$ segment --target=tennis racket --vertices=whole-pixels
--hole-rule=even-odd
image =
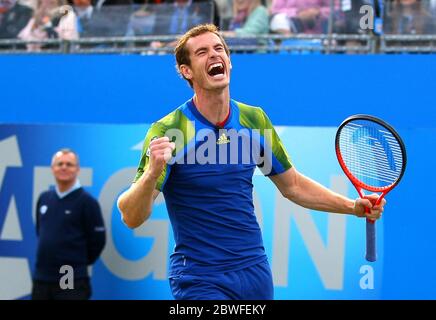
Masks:
[[[406,165],[406,152],[404,144],[397,132],[389,125],[385,122],[373,116],[359,114],[347,118],[339,127],[336,134],[335,143],[336,153],[340,166],[355,187],[358,193],[361,198],[365,198],[364,189],[372,192],[381,193],[375,205],[378,205],[386,195],[389,192],[399,183],[404,173]],[[371,262],[376,261],[376,240],[375,221],[367,218],[366,223],[366,260]]]

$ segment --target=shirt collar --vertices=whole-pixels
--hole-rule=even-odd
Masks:
[[[69,189],[61,193],[57,185],[55,188],[56,192],[59,198],[61,199],[65,197],[74,191],[80,188],[81,186],[80,182],[77,178],[76,181],[74,185]]]

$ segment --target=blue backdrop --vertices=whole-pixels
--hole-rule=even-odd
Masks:
[[[435,55],[233,55],[232,60],[233,67],[231,85],[232,95],[235,99],[263,106],[276,125],[337,126],[342,119],[354,112],[365,112],[386,118],[398,127],[434,127],[436,122],[435,95],[434,91],[436,63]],[[191,90],[186,82],[182,82],[175,71],[175,62],[172,56],[92,55],[80,56],[68,55],[62,56],[43,55],[39,56],[0,56],[1,121],[26,123],[144,123],[160,118],[191,96]]]
[[[342,221],[335,216],[305,211],[281,200],[272,184],[261,176],[255,176],[256,202],[263,228],[266,248],[272,265],[277,299],[314,298],[436,299],[436,277],[432,274],[436,268],[436,236],[431,226],[436,222],[432,206],[436,193],[429,183],[436,178],[431,168],[435,154],[436,123],[434,94],[436,67],[436,58],[431,55],[343,56],[237,55],[233,59],[232,95],[236,99],[263,107],[277,126],[278,130],[298,169],[324,184],[351,196],[356,196],[352,186],[346,183],[335,158],[333,141],[335,129],[346,116],[356,113],[369,113],[383,118],[397,128],[406,143],[409,159],[408,167],[402,182],[387,198],[389,203],[378,229],[380,258],[376,264],[369,264],[363,259],[364,221],[350,217]],[[163,116],[191,95],[191,89],[175,74],[173,57],[167,56],[4,56],[0,57],[0,111],[0,177],[0,283],[7,282],[9,287],[0,286],[0,297],[15,298],[29,294],[29,273],[33,267],[35,239],[31,212],[35,196],[40,189],[50,184],[49,159],[55,150],[66,145],[77,149],[82,159],[82,181],[101,202],[110,231],[111,241],[93,271],[95,298],[136,298],[157,299],[170,298],[166,279],[166,258],[174,243],[163,203],[159,205],[149,226],[134,232],[121,225],[114,201],[119,192],[126,187],[139,158],[138,147],[150,122]],[[374,288],[365,287],[365,281],[372,271],[374,275]],[[163,237],[153,230],[165,231]],[[9,276],[13,271],[21,277]]]

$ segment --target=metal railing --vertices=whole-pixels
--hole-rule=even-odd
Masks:
[[[414,53],[436,53],[436,35],[381,35],[380,38],[380,52],[389,53],[403,53],[407,52]]]
[[[436,35],[383,35],[379,36],[369,35],[329,34],[314,35],[300,34],[287,36],[267,34],[264,35],[239,37],[226,37],[230,42],[229,46],[232,52],[243,53],[319,53],[327,54],[334,53],[358,53],[362,54],[379,53],[436,53]],[[164,36],[111,37],[85,38],[71,41],[56,39],[51,39],[38,41],[8,40],[0,40],[0,54],[101,54],[106,53],[129,54],[171,54],[174,48],[170,46],[154,47],[150,44],[155,41],[169,43],[177,39],[173,34]],[[30,44],[41,46],[39,51],[28,51],[26,46]]]
[[[170,43],[179,37],[172,35],[166,35],[164,36],[109,37],[86,38],[68,41],[66,40],[54,39],[35,41],[11,40],[0,40],[0,54],[42,54],[59,53],[72,54],[77,53],[84,54],[88,53],[92,54],[99,53],[114,53],[167,54],[172,53],[174,48],[170,46],[155,47],[151,45],[153,42]],[[370,53],[375,52],[375,37],[368,35],[348,35],[335,34],[327,35],[323,34],[317,35],[298,34],[287,36],[267,34],[263,35],[238,37],[225,37],[230,42],[229,47],[233,52],[248,53],[256,52],[259,53],[275,53],[279,52],[284,53],[300,52],[308,53],[312,52],[329,53],[347,52]],[[26,45],[37,45],[41,48],[37,51],[28,51]]]

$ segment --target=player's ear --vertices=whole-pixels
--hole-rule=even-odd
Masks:
[[[192,79],[192,73],[190,68],[188,67],[190,66],[185,65],[181,65],[180,68],[179,67],[181,73],[185,79]]]

